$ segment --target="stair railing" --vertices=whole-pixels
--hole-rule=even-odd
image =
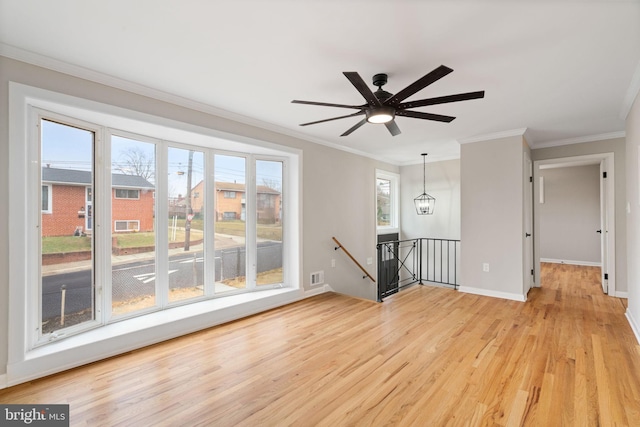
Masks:
[[[375,280],[366,270],[351,254],[335,237],[332,237],[332,238],[338,246],[335,247],[334,250],[342,249],[345,253],[359,268],[364,274],[363,279],[367,278],[368,277],[371,281],[375,283]]]
[[[455,289],[459,286],[459,272],[460,240],[428,238],[415,238],[417,239],[399,240],[382,242],[377,245],[378,261],[378,292],[377,299],[380,303],[384,298],[396,293],[403,288],[417,283],[421,285],[425,282],[449,286]]]

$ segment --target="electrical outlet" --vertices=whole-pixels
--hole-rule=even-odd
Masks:
[[[336,261],[335,259],[331,259],[331,267],[335,268],[336,266]]]
[[[367,261],[367,265],[371,265],[373,262],[373,261],[372,257],[368,257],[366,261]]]
[[[489,263],[483,263],[482,268],[483,266],[483,272],[488,272],[490,271],[489,267]]]

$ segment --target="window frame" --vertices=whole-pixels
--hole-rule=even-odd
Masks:
[[[290,190],[289,186],[289,182],[285,177],[287,177],[289,165],[285,158],[280,156],[254,156],[252,168],[256,176],[257,174],[257,161],[282,162],[282,186],[280,194],[280,205],[282,232],[282,283],[257,284],[257,267],[258,263],[257,252],[257,231],[258,221],[257,214],[259,209],[258,202],[258,184],[257,179],[254,180],[255,186],[252,192],[253,194],[251,200],[255,207],[254,211],[255,215],[253,219],[253,232],[256,237],[255,244],[256,245],[255,260],[253,264],[255,270],[253,276],[256,280],[255,286],[257,289],[266,288],[272,286],[283,286],[291,280],[289,276],[289,260],[288,251],[290,250],[289,245],[285,245],[289,233],[291,228],[286,225],[289,219],[286,206],[283,201],[287,198]]]
[[[302,149],[229,133],[146,112],[130,109],[9,81],[9,186],[15,189],[10,196],[8,221],[16,225],[8,230],[13,249],[9,254],[9,321],[12,326],[8,332],[8,381],[15,384],[104,358],[106,354],[117,354],[252,314],[295,301],[302,295],[302,166]],[[38,253],[30,236],[39,236],[38,224],[42,207],[39,146],[28,142],[38,130],[33,127],[35,108],[91,123],[100,123],[95,142],[103,147],[95,150],[96,162],[102,164],[108,163],[110,153],[108,145],[102,143],[111,129],[125,129],[134,134],[192,145],[201,148],[215,148],[217,154],[225,151],[246,156],[283,156],[290,168],[284,179],[289,188],[287,196],[288,231],[285,246],[291,271],[287,272],[291,282],[255,293],[247,292],[240,295],[223,295],[185,306],[167,307],[167,311],[156,311],[133,318],[117,319],[119,325],[98,324],[96,329],[83,331],[74,335],[70,329],[64,337],[36,346],[32,340],[37,322],[32,320],[29,308],[35,299],[39,302],[38,292],[31,285],[40,279]],[[100,277],[98,292],[104,294],[102,281],[111,270],[110,255],[101,246],[110,248],[111,226],[110,213],[112,200],[111,191],[111,171],[103,168],[94,175],[93,205],[94,209],[94,235],[103,235],[103,241],[96,248],[95,274]],[[217,194],[210,184],[207,197],[214,201]],[[105,320],[106,314],[100,311],[95,314]],[[215,241],[210,235],[209,242]]]
[[[41,241],[42,219],[41,214],[34,220],[38,225],[36,229],[26,233],[26,238],[34,242],[31,245],[27,244],[31,262],[39,267],[37,273],[26,286],[30,301],[37,301],[37,305],[31,304],[26,307],[27,317],[27,323],[34,332],[27,338],[31,348],[36,348],[65,337],[92,330],[101,326],[104,320],[101,308],[103,301],[99,287],[95,279],[102,270],[99,258],[103,252],[95,243],[95,237],[92,237],[92,262],[91,273],[93,300],[93,319],[85,322],[60,329],[50,333],[43,334],[41,329],[42,319],[42,263],[35,260],[42,260]],[[102,160],[101,152],[103,144],[103,136],[102,127],[89,121],[36,107],[30,107],[28,122],[31,125],[26,139],[32,150],[31,154],[33,170],[29,170],[25,185],[33,190],[33,196],[30,191],[27,200],[27,210],[35,212],[36,198],[42,199],[36,195],[36,188],[42,186],[42,163],[40,147],[42,143],[41,122],[45,120],[80,129],[94,133],[93,160],[94,165]],[[100,180],[92,166],[92,175],[94,192]],[[84,199],[86,203],[86,190],[87,186],[83,186]],[[51,205],[51,214],[53,210]]]
[[[41,184],[41,187],[47,187],[47,209],[42,209],[41,212],[45,214],[52,214],[53,212],[52,199],[52,189],[53,185],[51,184]],[[41,199],[42,201],[42,197],[41,195]]]
[[[114,232],[116,233],[120,233],[139,232],[140,230],[140,221],[138,220],[114,220]],[[122,223],[122,222],[126,223],[127,227],[126,230],[118,230],[117,225],[117,223]],[[136,223],[137,227],[134,229],[129,228],[130,223]]]
[[[123,200],[140,200],[140,198],[141,190],[139,189],[120,187],[113,187],[114,193],[114,199]],[[127,193],[127,197],[119,197],[118,195],[118,191],[126,191]],[[129,197],[130,192],[134,191],[137,192],[136,193],[136,197]]]
[[[399,174],[380,169],[376,169],[374,183],[375,205],[374,214],[377,234],[400,233],[400,178]],[[390,184],[390,202],[389,200],[390,212],[389,225],[383,226],[378,226],[377,215],[378,208],[377,193],[377,183],[378,179],[388,180]]]
[[[111,140],[114,136],[134,139],[157,145],[156,172],[161,176],[166,175],[167,165],[159,164],[168,160],[167,152],[170,147],[200,151],[205,155],[205,169],[210,168],[211,182],[214,183],[215,155],[231,156],[243,158],[245,163],[245,189],[244,194],[246,198],[245,239],[246,260],[245,269],[246,286],[236,291],[217,293],[213,292],[213,282],[205,286],[211,289],[201,297],[168,303],[167,297],[166,280],[160,270],[160,262],[168,262],[168,255],[159,253],[159,248],[164,246],[167,235],[156,237],[155,269],[156,273],[156,304],[129,314],[114,315],[111,310],[112,273],[111,252],[111,239],[115,233],[132,233],[140,230],[140,220],[112,220],[113,201],[118,200],[140,200],[142,189],[113,186],[112,179],[113,172],[111,167],[93,170],[94,178],[92,197],[92,204],[99,203],[102,208],[99,212],[93,208],[95,227],[105,223],[113,224],[113,233],[110,226],[95,231],[93,245],[94,251],[93,280],[94,287],[98,279],[101,283],[101,299],[95,301],[96,318],[84,327],[80,325],[63,329],[64,333],[52,335],[57,339],[114,323],[142,316],[149,313],[166,310],[178,305],[194,303],[198,300],[227,297],[232,295],[250,292],[276,286],[282,287],[287,281],[283,270],[283,283],[257,286],[256,252],[257,248],[257,191],[255,169],[257,160],[279,161],[283,163],[283,176],[287,167],[288,157],[273,155],[263,155],[220,149],[182,142],[176,142],[145,136],[95,123],[86,122],[76,118],[32,107],[37,113],[37,121],[48,120],[90,131],[95,134],[95,143],[94,164],[111,164]],[[161,219],[164,211],[163,202],[155,198],[154,202],[160,216],[155,224],[158,229],[166,229],[169,222]],[[117,190],[135,191],[139,198],[116,197]],[[155,183],[154,194],[158,189],[163,194],[167,192],[167,182],[160,179]],[[51,334],[37,338],[34,348],[52,341]],[[205,274],[211,278],[215,278],[215,267],[205,269]],[[116,230],[116,223],[127,222],[127,230]],[[129,229],[129,224],[135,222],[138,226],[136,230]],[[238,190],[224,191],[233,194],[237,200]],[[210,229],[215,230],[215,220],[212,220]],[[109,254],[100,259],[96,253]],[[215,234],[208,241],[215,242]],[[209,253],[214,254],[214,249],[210,248]],[[41,183],[40,173],[37,182]],[[283,181],[283,194],[286,185]],[[215,185],[206,185],[212,189]],[[85,204],[87,191],[85,186]],[[98,319],[97,312],[102,313]],[[41,172],[41,164],[37,171]]]

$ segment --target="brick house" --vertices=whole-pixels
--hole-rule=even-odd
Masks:
[[[215,209],[216,221],[235,220],[245,220],[246,196],[245,184],[222,182],[215,182],[216,196],[216,205]],[[257,185],[257,208],[258,222],[268,224],[280,223],[281,218],[281,192],[263,185]],[[194,213],[199,213],[203,207],[204,187],[202,180],[192,189],[191,198],[191,206]]]
[[[85,171],[44,167],[42,171],[42,236],[69,236],[78,233],[91,233],[93,226],[92,222],[93,204],[91,186],[92,179],[91,172]],[[154,186],[143,177],[132,175],[112,174],[112,232],[153,231],[154,225]]]

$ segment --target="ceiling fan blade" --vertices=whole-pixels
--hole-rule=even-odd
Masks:
[[[383,105],[381,103],[357,72],[342,72],[349,80],[352,84],[360,93],[364,97],[368,104],[373,107],[375,106],[379,107]]]
[[[341,135],[339,136],[347,136],[360,127],[367,123],[366,117],[359,122],[346,131]]]
[[[390,106],[395,106],[404,100],[431,84],[445,76],[453,71],[451,68],[442,65],[435,69],[391,97],[384,104]]]
[[[367,104],[358,106],[354,105],[337,104],[331,103],[317,102],[311,101],[295,100],[290,101],[293,103],[300,104],[312,105],[323,106],[333,107],[346,108],[359,109],[366,108]]]
[[[385,123],[386,128],[388,129],[392,136],[396,136],[400,134],[401,134],[401,132],[398,126],[395,121],[396,120],[392,120],[392,121]]]
[[[396,112],[396,116],[401,116],[422,119],[437,121],[445,122],[449,122],[453,121],[456,117],[434,114],[414,111],[400,110]]]
[[[320,120],[317,121],[300,124],[299,126],[306,126],[321,123],[345,118],[352,117],[364,114],[364,111],[359,111],[359,112],[347,115]]]
[[[407,109],[419,107],[439,104],[456,102],[475,99],[484,98],[485,91],[479,91],[475,92],[471,92],[439,97],[432,98],[401,103],[396,106],[397,109]]]

